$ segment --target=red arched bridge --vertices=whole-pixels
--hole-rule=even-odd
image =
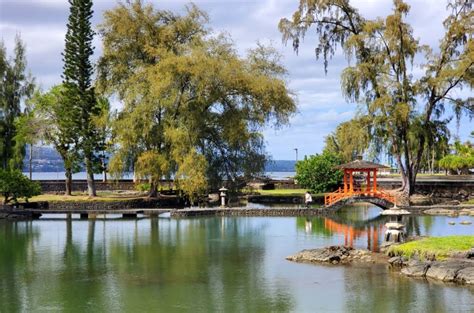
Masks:
[[[344,173],[343,178],[343,185],[344,186],[333,192],[325,194],[325,206],[328,208],[332,208],[337,209],[343,206],[358,202],[366,202],[371,203],[385,209],[393,207],[396,202],[396,198],[385,191],[377,188],[377,170],[381,168],[389,168],[383,165],[361,160],[356,160],[352,162],[338,166],[337,169],[342,169]],[[354,173],[361,174],[365,174],[365,186],[359,186],[354,183]]]

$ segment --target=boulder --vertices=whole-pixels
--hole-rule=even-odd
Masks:
[[[454,216],[458,215],[458,211],[456,210],[449,209],[435,208],[431,208],[433,209],[424,210],[423,212],[424,214],[433,215],[441,215]]]
[[[426,277],[447,282],[454,282],[458,272],[459,271],[467,266],[466,262],[459,261],[453,260],[455,261],[433,262],[426,272]]]
[[[463,284],[469,284],[474,285],[474,266],[469,266],[471,267],[466,267],[462,269],[457,272],[456,281]]]
[[[418,260],[412,260],[408,262],[406,267],[404,267],[401,271],[401,273],[407,276],[414,277],[425,277],[426,273],[430,266],[430,263],[426,262],[422,262]]]
[[[304,250],[294,255],[289,256],[285,259],[292,261],[299,262],[326,263],[336,264],[343,263],[347,263],[355,261],[364,262],[371,262],[373,261],[371,252],[366,250],[357,250],[350,247],[344,246],[332,246],[328,247],[316,249]]]

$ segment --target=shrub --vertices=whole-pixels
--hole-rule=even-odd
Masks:
[[[18,199],[23,198],[27,202],[29,198],[41,194],[41,188],[39,183],[32,181],[22,174],[19,170],[15,170],[9,171],[0,169],[0,193],[3,197],[4,205],[11,202],[18,203]]]
[[[334,167],[341,164],[341,159],[336,154],[329,152],[324,152],[321,154],[316,154],[296,163],[296,174],[295,178],[298,184],[305,188],[309,189],[313,192],[317,193],[330,191],[339,185],[343,176],[343,172]]]
[[[140,183],[135,186],[135,188],[136,190],[142,192],[149,192],[151,188],[151,184],[149,183]]]

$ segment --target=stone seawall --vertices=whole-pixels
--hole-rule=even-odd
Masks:
[[[254,203],[271,204],[279,204],[277,203],[287,204],[291,203],[296,204],[300,204],[304,203],[304,195],[298,196],[275,195],[249,195],[247,198],[248,202]],[[313,196],[313,204],[324,204],[324,196]]]
[[[315,209],[295,208],[274,208],[268,209],[246,208],[209,208],[205,209],[184,209],[171,211],[171,217],[176,218],[199,216],[272,216],[276,217],[281,216],[281,217],[304,216],[325,216],[331,214],[333,211],[322,208]]]
[[[416,186],[416,192],[423,195],[438,198],[446,198],[458,200],[463,200],[474,199],[474,178],[470,177],[458,178],[450,176],[426,180],[419,179]],[[120,180],[116,181],[110,181],[106,182],[96,181],[96,188],[100,191],[125,190],[136,190],[136,184],[131,180]],[[43,193],[63,193],[65,190],[65,185],[63,180],[41,180],[40,183]],[[378,187],[385,189],[395,189],[401,187],[401,182],[397,179],[382,178],[378,180]],[[87,184],[86,180],[73,180],[73,191],[83,192],[87,192]],[[294,188],[299,187],[291,180],[285,181],[275,181],[274,183],[277,188]],[[280,203],[301,203],[303,198],[293,197],[283,200],[286,197],[282,197]],[[261,202],[265,204],[265,196],[260,196]],[[320,200],[314,197],[315,203],[319,203]],[[169,184],[169,181],[164,181],[163,184]]]

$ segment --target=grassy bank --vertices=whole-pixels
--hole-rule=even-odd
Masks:
[[[56,201],[60,202],[64,201],[81,202],[104,202],[119,201],[136,199],[142,197],[138,194],[122,194],[111,192],[98,192],[96,197],[89,197],[87,194],[74,192],[71,196],[51,194],[44,194],[30,198],[28,202],[49,201]]]
[[[443,259],[455,255],[455,254],[465,252],[474,247],[474,236],[448,236],[444,237],[431,237],[413,241],[399,245],[393,246],[389,249],[388,253],[391,255],[398,255],[410,258],[416,255],[423,259]]]

